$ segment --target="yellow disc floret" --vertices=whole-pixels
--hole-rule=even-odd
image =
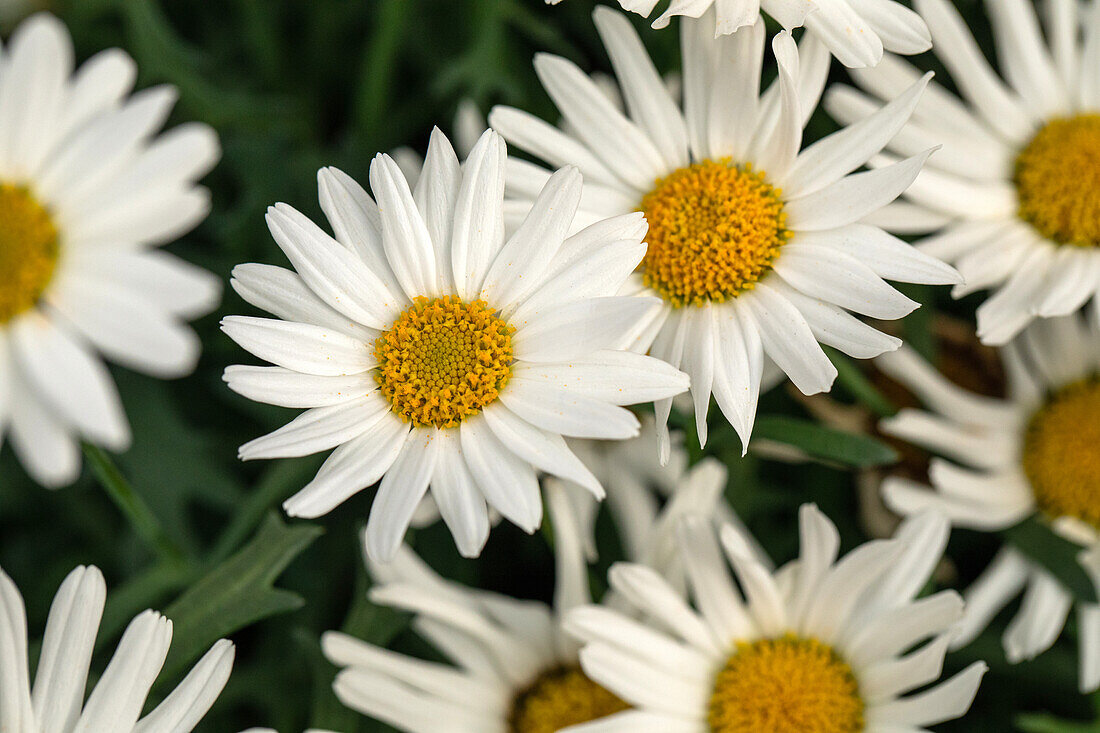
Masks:
[[[1053,119],[1043,126],[1017,158],[1015,172],[1020,218],[1028,222],[1046,238],[1057,243],[1085,247],[1100,246],[1100,114],[1084,114],[1072,117]]]
[[[391,401],[394,412],[417,427],[455,427],[464,418],[474,414],[496,399],[511,373],[513,328],[491,310],[484,301],[464,302],[456,296],[433,298],[419,297],[375,342],[375,355],[378,366],[376,377],[383,395]]]
[[[1088,379],[1071,384],[1056,392],[1047,404],[1033,416],[1027,430],[1023,452],[1023,465],[1039,508],[1050,517],[1072,516],[1100,528],[1100,408],[1100,380]]]
[[[708,710],[708,722],[711,733],[858,733],[864,730],[864,705],[854,673],[831,647],[816,640],[788,635],[780,638],[739,643],[725,666],[717,675]]]
[[[4,324],[15,316],[34,307],[52,278],[57,264],[59,252],[58,232],[48,212],[31,194],[26,188],[9,184],[0,184],[0,324]]]
[[[658,181],[654,189],[643,198],[640,207],[648,222],[647,251],[642,266],[644,281],[674,306],[701,305],[709,301],[722,302],[751,289],[770,268],[781,247],[791,236],[785,228],[786,217],[779,190],[768,183],[763,173],[754,171],[751,166],[738,167],[726,159],[718,161],[706,160],[678,170]]]
[[[563,728],[599,719],[626,710],[629,706],[616,696],[588,678],[578,667],[565,667],[551,670],[540,675],[532,685],[516,697],[510,717],[510,733],[555,733]]]

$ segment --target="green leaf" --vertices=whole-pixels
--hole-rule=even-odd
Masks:
[[[870,436],[850,433],[823,426],[808,420],[785,416],[774,415],[758,417],[753,434],[755,439],[766,439],[796,447],[813,459],[857,467],[867,467],[891,464],[898,460],[898,454],[890,446]]]
[[[174,623],[174,639],[167,663],[165,677],[172,680],[187,665],[203,653],[216,641],[268,617],[298,609],[305,603],[299,595],[273,587],[274,582],[291,561],[309,546],[323,531],[315,525],[297,524],[289,527],[273,512],[267,518],[253,539],[237,553],[220,564],[190,588],[163,612]]]
[[[1090,723],[1074,722],[1059,719],[1049,715],[1021,715],[1016,718],[1016,728],[1027,733],[1100,733],[1100,723],[1094,722]]]
[[[851,359],[835,349],[826,348],[826,353],[838,371],[837,381],[838,385],[864,406],[880,417],[889,417],[897,413],[897,408],[870,380],[857,364]]]
[[[1000,533],[1005,540],[1055,576],[1078,600],[1088,603],[1097,603],[1098,599],[1094,583],[1078,560],[1078,556],[1085,548],[1059,535],[1037,513]]]

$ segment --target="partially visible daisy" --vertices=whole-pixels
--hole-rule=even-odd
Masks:
[[[670,0],[666,10],[653,21],[653,28],[666,28],[673,17],[697,18],[707,15],[716,36],[729,34],[758,22],[763,12],[771,16],[787,31],[804,26],[844,65],[850,67],[874,66],[882,59],[884,50],[907,55],[928,51],[932,43],[928,28],[919,15],[895,0]],[[618,0],[623,9],[649,17],[661,0]],[[548,4],[556,4],[562,0],[546,0]]]
[[[330,168],[319,173],[322,205],[336,233],[335,239],[290,206],[280,204],[268,210],[268,227],[297,272],[266,265],[241,265],[234,270],[233,286],[246,300],[279,318],[229,317],[222,322],[226,334],[274,367],[233,366],[224,374],[230,388],[260,402],[310,409],[281,429],[241,447],[242,459],[299,456],[336,448],[312,482],[283,505],[291,516],[318,517],[381,478],[367,527],[368,549],[377,560],[392,557],[428,487],[462,554],[476,557],[490,533],[488,504],[529,533],[541,524],[542,507],[537,470],[570,479],[602,498],[603,487],[568,448],[562,436],[621,440],[638,434],[638,420],[624,405],[675,395],[687,389],[688,377],[661,360],[612,348],[615,342],[635,330],[658,304],[652,299],[614,295],[644,255],[644,224],[639,213],[608,220],[569,236],[582,188],[578,170],[567,166],[549,179],[521,225],[506,239],[503,221],[505,146],[499,135],[487,131],[461,167],[448,139],[436,130],[416,190],[411,190],[392,159],[381,154],[371,164],[371,182],[378,204],[348,176]]]
[[[1026,0],[988,0],[986,4],[1005,81],[997,75],[966,27],[960,14],[948,0],[916,0],[916,6],[931,27],[937,53],[952,75],[962,99],[935,84],[922,97],[911,122],[874,164],[887,165],[935,140],[945,145],[905,194],[907,201],[883,211],[879,221],[894,232],[938,232],[917,245],[921,251],[954,263],[966,280],[953,291],[958,296],[985,289],[994,291],[977,310],[979,336],[985,344],[1004,345],[1035,318],[1072,314],[1090,299],[1100,311],[1100,171],[1100,79],[1096,49],[1100,47],[1100,2],[1080,3],[1064,0],[1051,2],[1045,41],[1032,4]],[[859,118],[876,109],[877,99],[892,99],[920,75],[906,61],[888,57],[878,68],[855,75],[871,98],[845,86],[832,89],[825,106],[841,122]]]
[[[656,538],[670,536],[666,524],[682,512],[703,502],[718,522],[740,525],[740,520],[723,498],[728,479],[728,469],[719,461],[708,456],[691,467],[680,431],[671,432],[670,460],[664,464],[660,463],[657,436],[651,416],[642,416],[642,433],[637,438],[621,441],[570,440],[569,446],[604,486],[607,496],[603,504],[607,506],[627,559],[657,567],[667,574],[676,561],[674,548],[667,542],[661,542]],[[586,551],[591,560],[596,560],[595,528],[599,503],[579,485],[551,476],[544,479],[546,484],[560,487],[570,498],[584,532]],[[690,496],[679,511],[672,506],[680,496]]]
[[[212,275],[156,248],[192,229],[210,210],[209,192],[195,184],[216,162],[221,154],[215,133],[207,125],[185,124],[157,137],[178,95],[172,87],[156,87],[130,95],[137,72],[133,59],[117,48],[98,53],[74,73],[72,41],[65,26],[53,16],[40,13],[23,22],[13,34],[0,65],[0,440],[8,431],[14,451],[29,474],[42,485],[54,487],[71,483],[80,473],[80,440],[124,451],[131,441],[129,423],[104,359],[164,379],[192,372],[202,347],[186,321],[213,310],[220,297],[220,282]]]
[[[584,531],[562,486],[547,486],[547,501],[554,533],[556,576],[553,606],[468,588],[438,576],[407,547],[403,547],[392,564],[382,564],[366,560],[376,583],[370,594],[373,601],[415,614],[413,629],[448,660],[448,664],[424,661],[372,645],[335,631],[322,638],[322,646],[327,658],[342,669],[333,686],[338,697],[350,707],[408,733],[434,733],[445,720],[447,733],[552,733],[571,725],[598,719],[626,708],[622,700],[588,678],[579,667],[577,644],[564,633],[561,619],[569,610],[591,602],[584,546]],[[671,530],[677,517],[712,511],[719,494],[699,486],[679,494],[657,523]],[[657,544],[667,544],[666,537],[654,536]]]
[[[573,733],[634,733],[639,730],[684,733],[889,733],[915,730],[960,717],[968,710],[987,667],[979,661],[945,682],[928,687],[939,679],[953,626],[962,613],[962,599],[949,590],[915,601],[947,544],[948,525],[942,517],[930,513],[905,522],[894,539],[867,542],[838,561],[839,536],[832,522],[809,504],[801,509],[801,557],[773,574],[754,557],[744,534],[728,526],[716,533],[704,517],[685,518],[679,538],[695,605],[689,606],[666,580],[645,566],[618,563],[610,571],[611,586],[644,615],[643,619],[596,606],[577,608],[566,616],[566,629],[585,643],[580,655],[583,672],[635,708],[569,731]],[[733,565],[741,590],[733,582],[727,564]]]
[[[1100,588],[1100,435],[1100,329],[1076,315],[1036,322],[1004,350],[1009,396],[1002,400],[975,395],[956,386],[908,349],[880,358],[879,366],[918,395],[930,410],[906,409],[879,424],[883,431],[941,455],[930,463],[929,474],[932,488],[904,478],[886,479],[882,489],[888,506],[906,515],[933,507],[945,513],[956,526],[992,532],[1008,528],[1038,511],[1058,533],[1087,547],[1080,560]],[[1002,639],[1010,662],[1034,658],[1056,641],[1074,604],[1073,594],[1047,571],[1007,546],[967,592],[967,615],[953,646],[960,647],[972,641],[1002,608],[1023,591],[1025,599]],[[1081,690],[1090,692],[1100,688],[1100,605],[1078,603]]]
[[[788,32],[780,33],[771,44],[779,66],[779,80],[761,95],[759,89],[766,34],[763,21],[717,40],[708,30],[712,13],[683,23],[683,110],[673,101],[626,16],[601,6],[593,15],[623,89],[630,117],[618,111],[592,80],[566,59],[543,54],[534,61],[539,77],[575,134],[569,135],[521,110],[499,106],[490,113],[490,124],[515,145],[553,165],[576,164],[586,176],[576,225],[600,222],[641,210],[648,221],[647,251],[628,291],[660,299],[662,307],[632,345],[690,373],[699,436],[706,440],[706,414],[712,394],[746,446],[752,429],[766,353],[806,394],[829,390],[837,372],[819,345],[819,341],[862,359],[896,348],[901,343],[852,317],[847,310],[882,319],[900,318],[919,305],[888,285],[883,278],[922,283],[959,283],[955,270],[861,220],[896,198],[917,175],[927,151],[883,170],[853,173],[901,130],[928,80],[921,78],[886,108],[800,152],[803,128],[816,105],[826,78],[830,58],[815,37],[808,36],[800,53]],[[512,200],[530,202],[549,178],[550,171],[518,159],[509,160],[508,195]],[[658,425],[664,427],[672,401],[657,402]]]
[[[86,700],[85,687],[106,595],[105,581],[95,566],[75,568],[61,585],[50,609],[33,686],[28,671],[28,644],[26,618],[22,597],[11,579],[0,570],[0,729],[6,733],[47,733],[79,731],[109,731],[113,733],[187,733],[195,728],[213,704],[230,676],[235,653],[232,643],[219,640],[194,667],[178,687],[147,715],[140,717],[149,692],[166,659],[172,637],[172,622],[155,612],[147,611],[134,618],[124,633],[115,654]]]

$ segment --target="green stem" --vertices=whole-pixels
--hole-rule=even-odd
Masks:
[[[184,554],[176,544],[167,536],[156,517],[141,497],[128,482],[110,457],[99,447],[86,443],[82,446],[84,453],[100,483],[112,500],[127,518],[134,530],[157,554],[165,563],[176,564],[184,558]]]
[[[866,376],[854,362],[834,349],[826,348],[826,353],[837,370],[837,381],[851,396],[867,408],[880,417],[890,417],[897,413],[898,409]]]

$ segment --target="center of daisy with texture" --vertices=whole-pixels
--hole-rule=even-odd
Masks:
[[[1039,509],[1051,517],[1071,516],[1100,528],[1100,402],[1100,379],[1092,378],[1071,384],[1056,392],[1045,406],[1033,416],[1028,426],[1024,442],[1023,464]]]
[[[533,684],[516,697],[510,717],[510,733],[555,733],[563,728],[599,719],[625,710],[630,707],[615,695],[587,677],[579,667],[563,667],[546,672],[539,676]]]
[[[718,673],[710,700],[707,719],[711,733],[858,733],[864,730],[864,703],[859,693],[858,683],[850,667],[831,647],[816,640],[789,635],[779,638],[739,643],[723,669]]]
[[[657,182],[653,190],[646,194],[639,207],[648,221],[647,251],[642,266],[644,281],[672,305],[678,307],[725,301],[753,288],[770,268],[781,246],[790,238],[780,190],[768,183],[763,172],[754,171],[750,165],[738,166],[725,159],[717,161],[706,160],[675,171]]]
[[[1017,157],[1014,180],[1016,184],[1020,218],[1029,223],[1046,238],[1060,244],[1084,247],[1100,247],[1100,114],[1083,114],[1072,117],[1053,119],[1045,124]]]
[[[513,350],[511,338],[514,330],[481,300],[466,303],[455,295],[435,298],[418,297],[376,341],[374,351],[378,366],[376,376],[382,393],[391,403],[394,412],[417,427],[454,427],[495,400],[511,375]]]
[[[8,184],[0,184],[0,325],[34,307],[54,276],[59,254],[59,239],[58,232],[49,213],[24,187]]]

